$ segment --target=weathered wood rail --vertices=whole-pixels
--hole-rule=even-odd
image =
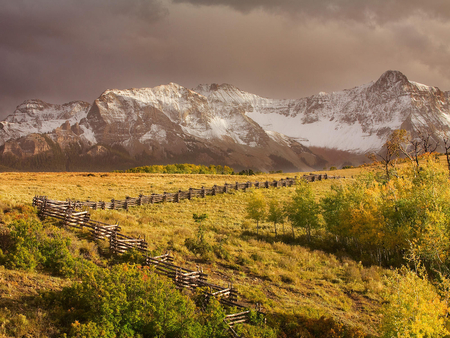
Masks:
[[[124,209],[128,210],[128,208],[148,204],[165,203],[178,203],[183,200],[190,200],[193,198],[204,198],[207,196],[214,196],[220,194],[224,194],[233,191],[245,190],[251,188],[259,189],[277,187],[292,187],[299,177],[290,178],[278,180],[259,182],[237,182],[232,184],[226,183],[221,186],[215,185],[211,188],[202,187],[198,189],[190,188],[186,191],[179,190],[178,192],[164,192],[163,194],[141,195],[138,197],[128,197],[124,200],[119,200],[113,199],[109,202],[101,201],[75,201],[59,202],[71,204],[79,208],[83,206],[94,210],[99,209]],[[311,174],[307,175],[303,175],[301,179],[311,182],[319,181],[329,179],[340,179],[340,176],[330,176],[326,174]]]

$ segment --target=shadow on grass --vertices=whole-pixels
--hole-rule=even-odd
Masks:
[[[291,233],[278,234],[276,235],[272,232],[264,232],[257,234],[256,231],[245,230],[240,234],[242,239],[247,241],[252,239],[272,244],[279,242],[289,245],[298,245],[309,249],[322,251],[326,253],[335,255],[339,260],[350,259],[361,262],[365,266],[378,265],[384,267],[397,267],[405,264],[404,253],[399,253],[388,258],[376,256],[373,251],[363,250],[360,248],[338,241],[336,237],[329,234],[322,230],[317,231],[309,241],[306,234],[295,234],[295,238]]]

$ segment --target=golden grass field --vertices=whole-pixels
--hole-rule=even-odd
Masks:
[[[245,206],[251,192],[239,192],[173,203],[149,205],[122,210],[91,211],[92,218],[112,224],[119,223],[124,233],[136,236],[144,235],[149,244],[149,248],[156,253],[162,253],[169,249],[175,256],[178,264],[193,268],[198,263],[216,284],[233,283],[240,293],[242,302],[261,303],[267,313],[299,313],[310,317],[331,316],[347,324],[360,327],[368,333],[376,333],[379,317],[377,312],[382,300],[380,293],[383,288],[383,276],[390,272],[377,267],[364,267],[360,263],[307,247],[300,231],[296,230],[296,241],[292,237],[292,231],[288,223],[283,236],[283,227],[279,225],[278,234],[275,238],[272,224],[263,223],[258,237],[254,222],[245,219]],[[217,184],[252,181],[263,181],[303,175],[305,173],[243,176],[162,174],[100,173],[0,173],[0,201],[13,204],[30,204],[34,195],[45,195],[52,199],[107,200],[154,193],[172,192],[182,189],[208,187]],[[201,214],[205,213],[209,216],[203,223],[206,228],[206,238],[210,244],[220,248],[225,254],[220,258],[213,253],[205,257],[199,257],[188,250],[184,244],[186,239],[195,237],[199,226],[193,219],[193,213]],[[343,184],[362,169],[348,169],[329,172],[327,174],[346,176],[345,180],[330,180],[313,183],[318,196],[323,196],[333,184]],[[267,199],[287,200],[295,188],[283,188],[261,189]]]
[[[232,183],[236,182],[276,180],[288,177],[301,176],[306,173],[265,174],[252,176],[226,175],[194,175],[176,174],[112,173],[76,173],[68,172],[46,173],[35,173],[8,172],[0,174],[0,198],[15,203],[29,203],[35,195],[44,195],[54,199],[63,200],[69,199],[90,200],[98,200],[123,199],[127,196],[137,197],[141,193],[145,195],[153,193],[174,192],[180,189],[185,190],[189,188],[211,187],[215,184]],[[350,177],[359,173],[361,169],[356,168],[328,172],[331,176],[338,175]],[[326,171],[315,172],[315,174],[326,173]]]

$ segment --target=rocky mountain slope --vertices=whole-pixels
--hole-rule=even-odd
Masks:
[[[264,170],[310,170],[324,166],[325,161],[294,140],[276,132],[266,132],[244,113],[240,107],[217,111],[207,98],[184,87],[172,84],[151,88],[120,90],[107,90],[91,105],[81,102],[60,106],[50,105],[38,100],[27,101],[18,107],[14,114],[1,122],[0,131],[2,161],[16,168],[18,164],[27,169],[33,168],[43,163],[52,163],[61,170],[126,168],[132,165],[184,162],[228,165],[238,170],[245,168]],[[63,166],[64,158],[70,159],[70,165]]]
[[[107,169],[147,164],[185,162],[228,165],[238,169],[306,171],[314,169],[321,169],[325,166],[360,163],[368,152],[378,151],[392,131],[399,128],[408,129],[412,134],[423,131],[437,139],[438,133],[450,130],[449,93],[410,81],[399,71],[387,71],[375,82],[339,92],[324,93],[296,100],[274,100],[248,93],[228,84],[201,85],[192,90],[173,83],[152,88],[105,91],[92,105],[79,101],[61,105],[51,105],[39,100],[29,100],[18,106],[15,112],[0,123],[0,151],[3,165],[15,167],[21,166],[29,169],[57,165],[58,170]]]
[[[399,71],[387,71],[377,81],[351,89],[332,93],[324,93],[297,100],[270,100],[246,93],[228,85],[199,86],[194,90],[205,96],[222,109],[230,109],[234,107],[241,107],[246,110],[246,115],[267,130],[275,131],[295,139],[309,147],[319,147],[350,152],[356,154],[362,154],[372,151],[378,151],[385,142],[392,130],[403,128],[413,133],[420,130],[434,135],[438,131],[448,131],[450,123],[449,92],[443,92],[435,87],[431,87],[410,81]]]

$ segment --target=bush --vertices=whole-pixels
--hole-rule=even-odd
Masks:
[[[135,248],[131,248],[133,249],[129,249],[124,253],[120,255],[115,255],[113,258],[113,263],[118,264],[125,263],[143,265],[145,262],[146,258],[142,252]]]
[[[213,248],[208,242],[205,237],[206,230],[204,225],[200,224],[197,231],[196,236],[195,238],[186,238],[185,241],[185,246],[192,252],[197,255],[199,255],[205,259],[206,259],[210,258],[210,254],[213,250]]]
[[[62,316],[60,320],[66,327],[70,326],[69,337],[132,337],[136,336],[155,337],[224,337],[225,333],[220,323],[224,319],[221,313],[213,314],[219,310],[215,308],[203,315],[197,312],[195,305],[191,300],[177,291],[171,282],[155,274],[150,268],[124,264],[114,266],[111,270],[99,268],[92,270],[83,277],[81,282],[66,288],[54,298],[51,305],[61,309]]]
[[[42,223],[35,219],[30,218],[26,219],[19,219],[7,225],[7,232],[2,230],[3,237],[8,236],[8,239],[3,238],[2,243],[7,242],[7,246],[2,247],[3,253],[0,258],[8,268],[15,269],[20,269],[29,271],[42,270],[58,275],[65,276],[74,276],[83,273],[84,268],[89,268],[93,263],[87,261],[82,258],[74,256],[70,251],[71,242],[70,238],[66,237],[61,229],[53,226],[48,226],[44,227]]]

